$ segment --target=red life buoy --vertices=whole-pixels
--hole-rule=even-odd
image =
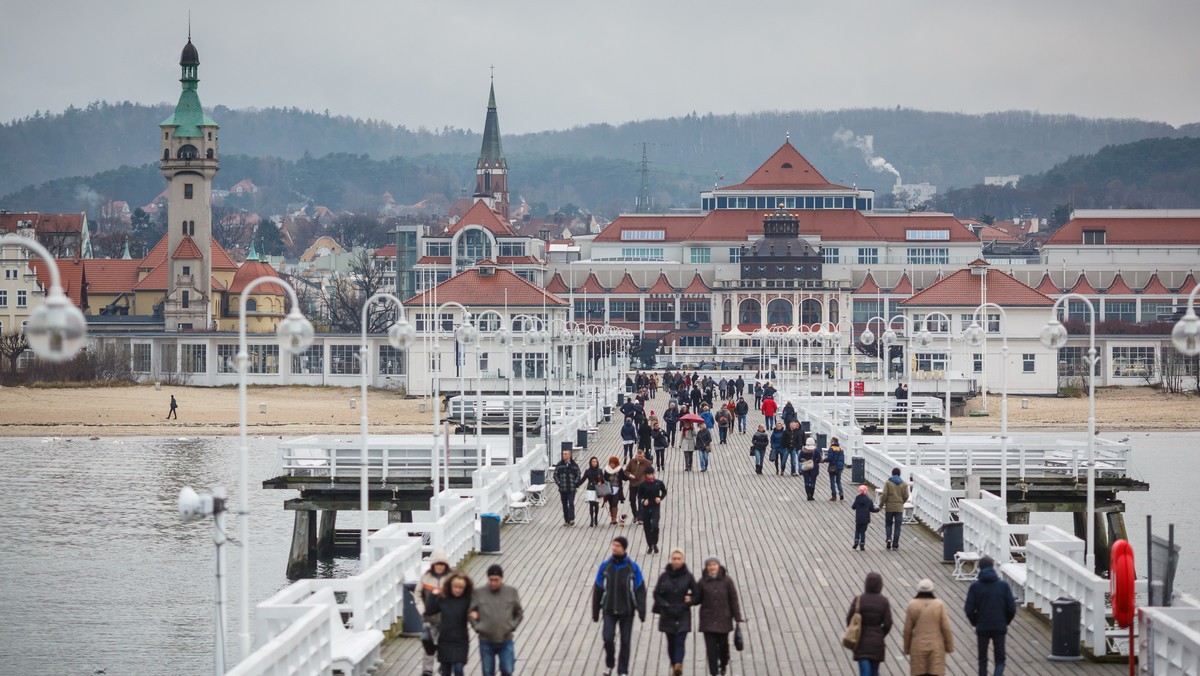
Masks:
[[[1110,563],[1110,586],[1113,615],[1119,627],[1126,628],[1132,624],[1135,616],[1135,580],[1134,557],[1133,548],[1127,540],[1117,540],[1112,544]]]

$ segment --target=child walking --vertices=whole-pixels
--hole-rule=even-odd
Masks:
[[[859,485],[858,494],[852,503],[851,507],[855,512],[855,531],[853,549],[865,550],[866,531],[870,523],[871,514],[880,510],[868,496],[868,487],[864,485]]]

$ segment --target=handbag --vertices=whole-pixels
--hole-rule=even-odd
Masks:
[[[814,469],[814,461],[810,459],[811,460],[806,460],[801,463],[801,470],[804,472],[808,472]]]
[[[855,650],[860,642],[862,626],[862,618],[860,610],[861,606],[861,596],[856,598],[855,611],[850,621],[844,634],[842,643],[844,647],[850,650]]]
[[[743,651],[745,646],[741,623],[738,623],[735,628],[734,635],[734,646],[737,651]]]
[[[425,623],[421,633],[420,639],[426,654],[427,655],[431,656],[435,654],[437,647],[437,641],[433,638],[432,628],[429,623]]]

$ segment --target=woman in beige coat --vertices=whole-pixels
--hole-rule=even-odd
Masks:
[[[904,653],[910,656],[910,673],[914,676],[928,675],[941,676],[946,673],[946,654],[954,651],[953,632],[943,601],[934,597],[932,580],[924,579],[919,583],[917,596],[907,606],[903,635]]]

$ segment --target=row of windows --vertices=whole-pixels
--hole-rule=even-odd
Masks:
[[[637,248],[622,248],[621,256],[625,258],[648,259],[659,260],[664,258],[664,248],[645,248],[639,247]]]
[[[949,263],[949,248],[907,248],[907,264],[912,265],[945,265]]]
[[[665,240],[665,231],[661,230],[623,230],[621,233],[621,240],[629,241],[634,240]]]
[[[693,264],[706,264],[711,263],[711,249],[706,247],[690,248],[690,262]]]
[[[649,323],[675,323],[675,300],[646,300],[645,305],[645,321]],[[689,322],[709,323],[711,319],[711,309],[708,301],[683,300],[679,302],[680,322],[685,324]],[[640,314],[638,301],[610,301],[610,321],[638,322]],[[574,318],[579,321],[588,320],[602,320],[604,316],[604,300],[576,300],[574,304]]]
[[[799,196],[789,197],[767,196],[718,196],[702,198],[702,210],[709,211],[716,209],[747,209],[770,210],[779,208],[790,209],[856,209],[860,211],[869,211],[873,209],[873,199],[850,196]]]
[[[460,238],[460,243],[469,239],[470,241],[460,245],[460,255],[468,255],[472,256],[490,252],[490,244],[480,241],[489,239],[480,231],[471,231]],[[525,242],[506,242],[502,241],[497,244],[499,257],[517,257],[526,255]],[[425,255],[432,257],[449,257],[451,253],[451,243],[447,241],[430,241],[425,243]],[[470,237],[470,232],[478,233]]]
[[[912,241],[925,240],[950,240],[950,230],[906,230],[906,240]]]
[[[16,308],[23,308],[27,307],[28,299],[28,290],[16,290]],[[0,308],[4,308],[8,307],[8,290],[0,290]]]

